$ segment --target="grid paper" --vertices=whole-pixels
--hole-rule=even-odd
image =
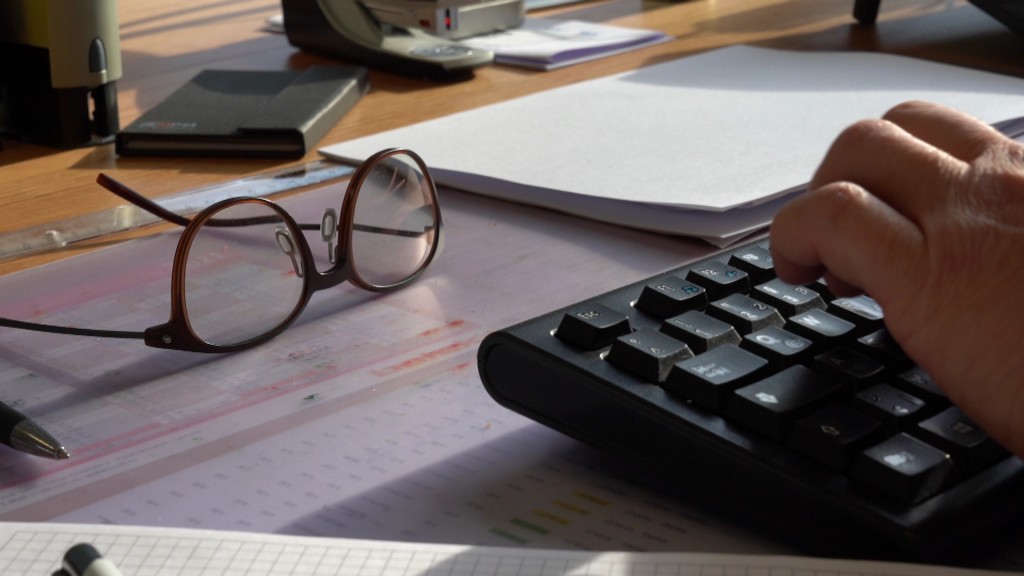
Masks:
[[[126,576],[603,576],[918,576],[982,576],[1002,573],[892,563],[860,562],[776,556],[712,555],[684,553],[632,553],[561,551],[422,544],[364,540],[318,538],[218,531],[95,525],[0,523],[0,574],[7,576],[46,576],[58,570],[64,551],[78,542],[90,542]]]

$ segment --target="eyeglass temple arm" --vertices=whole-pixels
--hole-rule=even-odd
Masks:
[[[119,331],[103,330],[56,326],[52,325],[22,321],[0,317],[0,326],[11,328],[59,334],[98,337],[108,338],[141,339],[145,338],[144,332]]]
[[[102,330],[59,326],[23,321],[0,317],[0,326],[10,328],[59,334],[108,338],[139,339],[145,339],[145,332]],[[183,226],[189,224],[189,219],[167,210],[105,174],[100,173],[96,181],[102,186],[127,201],[165,220]]]
[[[189,218],[182,216],[163,207],[157,203],[136,192],[113,178],[101,172],[97,177],[97,183],[118,196],[136,206],[152,214],[169,222],[182,226],[186,226],[191,222]]]
[[[431,207],[425,206],[412,212],[411,212],[402,223],[403,228],[397,228],[383,227],[357,223],[353,223],[353,229],[359,231],[405,237],[421,237],[434,231],[436,227]]]
[[[166,209],[155,202],[140,194],[106,174],[100,173],[97,177],[97,183],[111,192],[134,205],[160,218],[180,226],[187,226],[191,219]],[[434,227],[426,226],[420,231],[386,228],[357,224],[353,226],[357,230],[375,233],[411,237],[421,236],[430,232]],[[234,222],[214,218],[210,223],[214,225],[252,225],[275,221],[271,216],[264,218],[240,219]],[[320,230],[320,224],[300,224],[300,228],[304,230]]]

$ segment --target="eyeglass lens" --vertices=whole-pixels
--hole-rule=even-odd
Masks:
[[[432,195],[423,172],[414,159],[402,152],[382,159],[373,166],[359,190],[355,209],[350,251],[355,272],[367,285],[385,287],[401,282],[418,272],[425,264],[438,233]]]
[[[187,317],[194,333],[208,343],[221,346],[241,344],[275,330],[293,314],[303,298],[305,274],[298,232],[268,204],[257,202],[239,202],[227,205],[209,216],[199,228],[190,244],[185,266],[185,304]],[[383,288],[400,283],[415,275],[425,265],[439,233],[433,194],[418,163],[407,154],[398,153],[381,159],[373,164],[355,194],[352,238],[337,240],[343,250],[348,243],[352,270],[364,286]],[[337,227],[337,218],[325,217],[323,221]],[[320,234],[325,240],[333,237],[336,229]],[[216,225],[223,222],[245,223],[241,225]]]
[[[185,297],[187,316],[195,334],[206,342],[216,345],[233,345],[256,338],[274,329],[287,319],[299,304],[303,293],[301,257],[296,239],[296,234],[269,205],[252,202],[229,204],[217,212],[200,228],[191,242],[185,268]],[[240,226],[210,226],[211,221],[251,222]]]

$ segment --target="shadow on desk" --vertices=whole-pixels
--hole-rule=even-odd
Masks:
[[[922,561],[890,553],[855,539],[840,543],[815,541],[815,534],[788,532],[783,518],[753,522],[743,510],[732,509],[727,497],[696,486],[672,484],[652,471],[633,465],[574,441],[533,422],[505,436],[323,508],[282,528],[281,533],[319,536],[548,549],[643,552],[679,551],[733,554],[788,554],[887,561]],[[1019,571],[1024,552],[1024,537],[1012,533],[1007,540],[969,551],[970,556],[923,560],[928,562]]]
[[[712,509],[698,494],[667,483],[650,472],[619,460],[532,422],[499,438],[323,508],[282,528],[282,533],[372,539],[395,539],[422,542],[559,549],[640,551],[689,551],[733,553],[782,552],[787,550],[732,527],[717,509]]]

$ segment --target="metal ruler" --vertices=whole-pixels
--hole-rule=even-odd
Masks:
[[[114,208],[15,231],[0,234],[0,260],[60,249],[81,241],[92,239],[162,221],[161,219],[133,205],[124,205]],[[221,200],[236,197],[267,197],[290,190],[350,176],[355,167],[321,159],[299,166],[262,173],[225,183],[197,189],[155,200],[161,206],[178,214],[191,215]]]

